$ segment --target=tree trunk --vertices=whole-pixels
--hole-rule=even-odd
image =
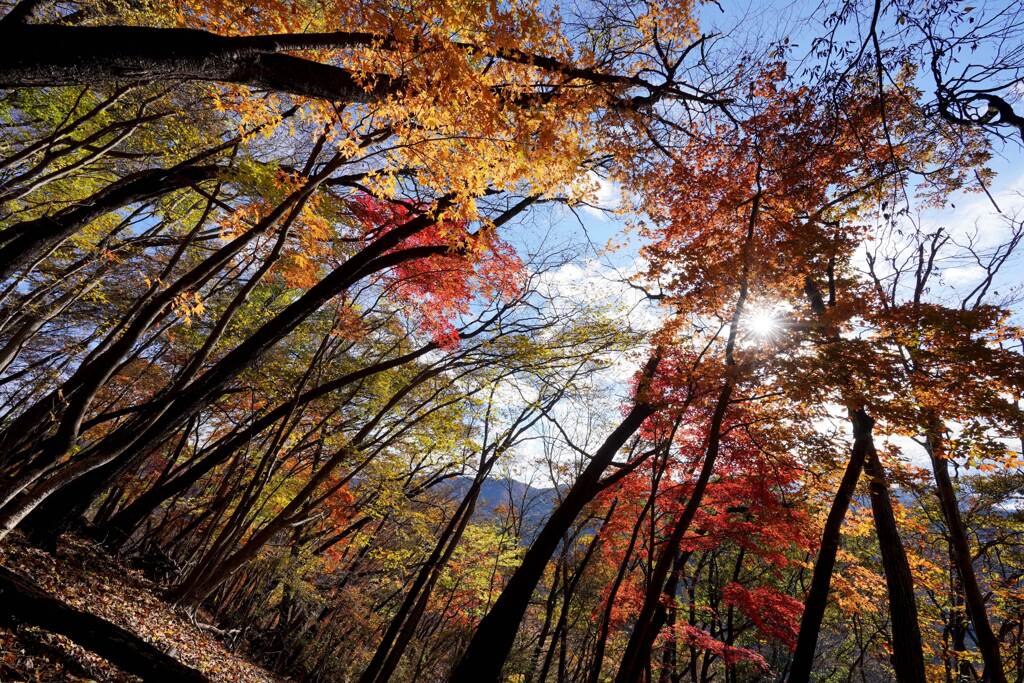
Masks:
[[[139,201],[145,201],[214,177],[224,170],[217,166],[194,166],[181,168],[148,170],[129,175],[113,183],[91,196],[55,213],[13,225],[0,233],[0,280],[5,279],[19,269],[60,245],[63,241],[93,220],[109,212]]]
[[[453,516],[442,531],[433,550],[407,591],[403,602],[389,624],[370,662],[360,677],[359,683],[371,683],[388,680],[412,636],[422,611],[425,607],[434,583],[449,560],[473,514],[480,489],[489,471],[489,466],[477,475]]]
[[[972,554],[948,468],[948,462],[941,452],[941,430],[936,420],[932,422],[926,442],[926,448],[930,457],[936,485],[936,491],[950,537],[953,559],[962,585],[967,612],[974,628],[973,633],[985,665],[983,679],[995,683],[1007,683],[1002,663],[999,642],[991,627],[983,597],[972,562]]]
[[[831,580],[841,537],[841,527],[865,462],[868,448],[868,435],[862,433],[855,436],[851,455],[826,520],[818,553],[812,575],[811,586],[806,597],[795,649],[788,679],[790,683],[805,683],[810,680],[817,640],[827,604]],[[866,413],[860,412],[860,420],[870,420]]]
[[[330,34],[298,34],[286,36],[222,36],[197,29],[112,26],[0,25],[5,50],[0,60],[0,88],[108,83],[139,83],[153,81],[217,81],[312,98],[350,102],[366,102],[397,90],[401,83],[381,76],[365,87],[346,69],[277,52],[284,50],[348,47],[369,44],[374,36],[341,32]]]
[[[569,490],[560,505],[554,510],[488,613],[481,621],[465,652],[454,669],[450,678],[451,683],[476,683],[499,680],[502,668],[513,645],[515,637],[532,595],[552,555],[578,515],[599,491],[599,479],[617,452],[655,410],[639,398],[627,416],[607,438]],[[654,355],[645,368],[644,377],[651,378],[657,366],[658,354]]]
[[[893,645],[892,663],[897,681],[901,683],[926,683],[921,637],[918,621],[913,579],[908,561],[897,528],[883,468],[878,459],[870,434],[871,423],[858,425],[859,419],[854,424],[855,428],[867,432],[869,443],[864,469],[870,478],[869,487],[874,523],[879,544],[887,585]]]
[[[731,346],[735,334],[731,332],[727,367],[728,379],[719,394],[709,427],[708,438],[703,465],[685,507],[677,520],[662,552],[651,574],[643,605],[638,615],[615,679],[616,683],[632,683],[640,680],[649,664],[652,646],[667,617],[666,600],[675,600],[675,584],[665,581],[677,558],[679,546],[699,508],[714,469],[721,440],[722,425],[733,392],[735,367],[732,363]],[[745,293],[742,293],[732,325],[735,328],[742,310]]]
[[[382,73],[353,72],[345,68],[286,53],[313,50],[342,50],[356,48],[393,49],[400,46],[392,36],[356,31],[285,33],[243,36],[225,36],[197,29],[115,25],[103,26],[68,26],[0,21],[0,34],[6,50],[0,58],[0,89],[33,86],[93,85],[102,83],[137,84],[152,82],[198,81],[231,83],[269,92],[278,92],[302,97],[349,103],[368,103],[398,94],[409,84],[406,78]],[[637,85],[630,77],[565,64],[550,56],[503,49],[499,57],[508,62],[528,65],[586,80],[596,85]],[[616,100],[611,106],[633,110],[659,98],[653,94]],[[478,52],[479,46],[455,42],[470,53]],[[516,99],[529,104],[529,96]]]
[[[887,586],[893,641],[893,665],[897,681],[911,683],[924,683],[926,679],[912,576],[895,520],[883,469],[878,459],[872,436],[874,421],[862,407],[854,408],[845,386],[841,387],[853,432],[854,442],[850,460],[828,516],[805,607],[789,679],[790,683],[808,681],[813,661],[817,638],[826,607],[831,578],[840,539],[840,529],[862,469],[866,469],[870,477],[869,488],[875,529],[879,544]],[[813,312],[820,318],[824,318],[826,308],[824,300],[813,279],[807,276],[804,289]],[[842,342],[837,328],[826,325],[825,334],[835,345]]]

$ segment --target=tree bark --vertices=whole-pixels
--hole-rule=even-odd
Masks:
[[[726,370],[730,375],[719,394],[709,428],[709,434],[702,467],[685,507],[677,520],[651,575],[643,604],[637,618],[615,679],[615,683],[632,683],[640,680],[649,664],[653,644],[667,617],[666,600],[675,600],[675,584],[666,581],[678,555],[678,548],[699,508],[714,469],[720,445],[722,426],[734,386],[732,374],[736,371],[731,358]],[[736,311],[742,312],[744,295],[742,294]],[[733,322],[734,329],[740,317],[736,315]],[[730,344],[735,335],[731,335]]]
[[[925,673],[921,637],[918,622],[913,579],[895,520],[883,469],[878,459],[872,436],[874,421],[861,406],[856,409],[844,386],[843,394],[854,436],[854,443],[849,462],[827,518],[820,548],[812,576],[811,589],[807,596],[789,677],[790,683],[802,683],[809,680],[819,631],[827,604],[831,578],[840,541],[840,530],[862,469],[867,469],[870,477],[869,488],[874,522],[886,577],[893,642],[892,662],[897,681],[911,683],[925,683]],[[822,319],[826,311],[824,300],[813,279],[807,276],[804,290],[814,313]],[[826,326],[826,336],[835,344],[842,340],[837,329]]]
[[[5,46],[0,62],[0,88],[34,86],[89,85],[108,83],[128,84],[155,81],[211,81],[237,84],[260,90],[281,92],[304,97],[351,102],[366,102],[397,90],[400,84],[385,77],[374,79],[366,86],[349,70],[278,52],[282,50],[349,47],[366,44],[373,36],[340,32],[331,34],[300,34],[284,36],[223,36],[196,29],[129,26],[0,25],[0,34]]]
[[[913,578],[898,530],[892,507],[884,472],[871,439],[871,425],[862,423],[859,416],[853,427],[867,433],[868,446],[864,468],[870,478],[869,487],[874,523],[879,544],[887,586],[893,644],[893,654],[891,661],[897,681],[901,683],[925,683],[926,679],[921,637],[918,621]]]

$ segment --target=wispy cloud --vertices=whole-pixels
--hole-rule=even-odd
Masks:
[[[607,220],[607,211],[617,211],[621,205],[621,187],[613,181],[601,177],[592,171],[588,171],[586,175],[588,183],[593,189],[587,205],[582,207],[585,212],[601,220]]]

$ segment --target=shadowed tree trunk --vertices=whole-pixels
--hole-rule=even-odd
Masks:
[[[930,457],[936,484],[936,491],[949,534],[953,560],[960,578],[965,604],[973,627],[973,635],[985,664],[983,679],[995,683],[1007,683],[1003,668],[999,642],[992,629],[983,597],[974,568],[970,546],[949,473],[948,463],[941,451],[941,428],[937,419],[930,424],[931,431],[926,440],[926,449]]]
[[[356,31],[289,33],[245,36],[224,36],[198,29],[131,26],[67,26],[0,21],[0,33],[6,49],[0,60],[0,88],[110,83],[129,84],[156,81],[213,81],[310,98],[365,103],[396,94],[408,85],[406,79],[381,73],[355,73],[344,68],[288,54],[308,50],[340,50],[358,48],[395,49],[395,37]],[[498,50],[495,56],[506,62],[526,65],[599,86],[638,87],[647,91],[645,95],[617,98],[609,104],[614,108],[636,111],[666,96],[664,87],[655,87],[636,75],[613,73],[563,62],[554,57],[511,49]],[[456,41],[452,43],[472,54],[483,52],[480,45]],[[708,100],[704,96],[674,93],[674,97],[689,100]],[[535,102],[534,95],[526,94],[514,98],[523,105]]]
[[[641,680],[650,663],[651,652],[654,641],[667,619],[666,600],[675,600],[675,583],[666,580],[677,559],[679,546],[699,508],[714,469],[721,440],[722,426],[734,386],[734,381],[730,378],[720,392],[711,421],[703,465],[685,507],[677,520],[652,572],[643,604],[637,617],[615,679],[616,683],[628,683]],[[744,294],[741,297],[733,323],[734,327],[742,313]],[[730,354],[730,362],[727,372],[735,373]]]
[[[918,621],[913,578],[897,526],[883,468],[878,458],[871,435],[871,424],[862,424],[862,416],[858,414],[853,427],[867,433],[868,446],[864,468],[869,477],[869,488],[874,524],[879,545],[887,586],[893,645],[892,663],[897,681],[911,683],[925,683],[926,679],[921,636]]]
[[[600,477],[615,455],[647,418],[655,412],[655,408],[642,400],[643,380],[637,400],[626,417],[607,438],[548,519],[490,610],[481,621],[462,657],[451,674],[451,683],[474,683],[499,680],[500,674],[530,600],[548,562],[564,536],[584,507],[596,496],[600,489]],[[654,375],[660,355],[656,352],[644,369],[643,377],[648,380]]]
[[[808,593],[804,605],[796,646],[790,668],[789,683],[808,682],[811,673],[818,636],[827,604],[832,575],[841,538],[841,528],[866,459],[869,436],[862,433],[855,436],[850,458],[826,519]],[[863,421],[870,421],[869,417],[864,413]]]
[[[750,289],[751,259],[762,199],[761,169],[759,164],[757,173],[756,190],[752,196],[742,249],[743,261],[735,304],[730,319],[726,341],[723,352],[725,379],[711,413],[705,446],[703,463],[686,505],[678,517],[650,576],[642,607],[637,617],[615,678],[616,683],[630,683],[650,674],[651,651],[656,637],[667,619],[667,602],[675,600],[675,584],[665,582],[678,557],[678,548],[689,528],[702,502],[705,491],[713,473],[721,442],[722,428],[739,374],[735,351],[739,326],[743,318]]]
[[[847,409],[854,436],[854,443],[846,470],[827,517],[818,556],[812,575],[811,587],[806,600],[788,680],[792,683],[803,683],[809,680],[813,665],[818,633],[826,610],[832,574],[841,537],[840,530],[862,469],[870,476],[869,487],[874,523],[886,578],[893,643],[892,663],[897,681],[909,683],[925,683],[925,669],[912,576],[896,523],[884,473],[873,442],[874,421],[861,406],[855,409],[844,387],[842,392],[848,403]],[[826,310],[824,299],[812,278],[807,276],[804,290],[813,311],[822,323]],[[826,326],[825,333],[831,342],[840,344],[841,338],[836,329]]]
[[[223,36],[196,29],[129,26],[67,26],[0,23],[0,33],[6,47],[0,61],[0,87],[14,87],[114,83],[122,84],[155,81],[218,81],[306,97],[343,101],[366,101],[397,89],[397,84],[383,76],[365,89],[348,70],[279,52],[291,50],[340,48],[369,45],[375,37],[368,34],[342,32],[256,36]]]

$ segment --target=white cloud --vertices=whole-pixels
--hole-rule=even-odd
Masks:
[[[942,271],[943,279],[949,284],[955,287],[978,283],[986,274],[985,269],[977,265],[968,265],[949,268]]]
[[[604,210],[615,211],[621,207],[621,187],[613,181],[601,177],[593,171],[588,171],[586,175],[587,181],[592,187],[591,197],[588,198],[588,204],[582,207],[585,212],[601,220],[606,220],[607,216]]]
[[[1024,171],[1014,177],[997,179],[989,189],[992,199],[984,193],[964,193],[951,199],[950,205],[941,209],[924,212],[921,217],[923,228],[929,232],[942,227],[957,241],[963,243],[970,239],[975,241],[976,248],[992,247],[1000,243],[1009,232],[1008,218],[1024,213]],[[993,200],[1002,212],[996,211]]]
[[[655,331],[664,320],[664,312],[656,305],[646,299],[644,293],[628,284],[627,280],[641,270],[644,265],[637,256],[627,268],[614,268],[593,258],[581,264],[571,263],[543,275],[539,288],[541,293],[550,299],[552,306],[574,306],[581,303],[600,309],[603,313],[621,321],[631,329],[641,331]]]
[[[896,224],[895,229],[878,229],[879,241],[864,241],[858,247],[853,261],[865,273],[868,269],[867,252],[875,252],[879,258],[875,265],[877,274],[884,280],[893,274],[888,258],[894,258],[905,271],[900,281],[900,295],[910,295],[913,285],[913,268],[916,249],[913,234],[930,235],[940,231],[952,239],[941,251],[935,263],[937,276],[930,281],[930,296],[933,300],[955,305],[988,275],[982,265],[978,264],[971,251],[984,261],[1000,246],[1006,243],[1013,234],[1014,224],[1024,218],[1024,171],[998,177],[988,189],[992,199],[983,192],[961,192],[948,198],[947,205],[939,209],[926,209],[917,214],[914,226]],[[1007,262],[994,283],[993,293],[1007,290],[1023,281],[1018,258]]]

